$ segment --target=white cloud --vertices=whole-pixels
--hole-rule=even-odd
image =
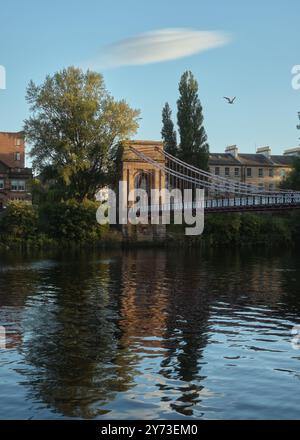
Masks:
[[[93,60],[90,67],[103,69],[128,65],[141,65],[172,60],[188,56],[210,49],[222,46],[228,43],[230,39],[226,34],[215,31],[200,31],[188,29],[175,29],[165,29],[153,31],[135,36],[131,38],[125,39],[105,47],[100,52],[98,58]]]

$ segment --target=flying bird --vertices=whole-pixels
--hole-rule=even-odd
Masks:
[[[234,104],[234,102],[236,98],[237,97],[232,98],[226,97],[223,98],[226,100],[227,100],[228,104]]]

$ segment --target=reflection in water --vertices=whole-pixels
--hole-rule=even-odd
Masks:
[[[284,255],[252,255],[248,252],[218,253],[137,250],[128,252],[117,251],[99,255],[76,254],[71,256],[33,259],[13,256],[0,263],[0,325],[5,325],[8,337],[7,350],[0,350],[1,388],[0,418],[60,418],[65,417],[98,418],[299,418],[299,353],[291,348],[290,328],[299,323],[300,300],[299,291],[300,272],[299,258],[291,253]]]

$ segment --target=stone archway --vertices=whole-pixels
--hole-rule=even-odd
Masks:
[[[142,141],[128,141],[123,144],[122,171],[122,180],[128,182],[128,192],[137,188],[136,184],[142,184],[142,179],[145,184],[147,180],[147,190],[156,189],[161,189],[165,187],[165,176],[163,171],[152,165],[145,162],[135,154],[130,148],[131,147],[146,154],[150,158],[164,166],[165,164],[164,156],[159,152],[164,150],[162,142]],[[140,179],[140,183],[136,179]]]
[[[163,142],[141,141],[128,141],[123,143],[122,170],[122,180],[127,182],[127,195],[136,189],[143,189],[147,191],[149,203],[151,205],[151,190],[156,189],[161,190],[165,188],[166,182],[164,170],[165,162],[165,158],[163,154]],[[160,224],[138,225],[135,228],[130,225],[126,225],[122,228],[124,236],[130,239],[135,239],[138,241],[146,241],[161,240],[165,239],[166,229],[165,225]],[[145,155],[161,165],[161,167],[158,167],[142,160],[130,147],[145,154]]]

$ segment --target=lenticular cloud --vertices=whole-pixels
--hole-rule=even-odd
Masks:
[[[215,31],[200,31],[188,29],[162,29],[138,35],[134,37],[122,40],[105,47],[101,51],[98,58],[92,62],[94,68],[109,68],[130,65],[142,65],[172,60],[188,56],[210,49],[222,46],[229,42],[229,38],[226,34]]]

